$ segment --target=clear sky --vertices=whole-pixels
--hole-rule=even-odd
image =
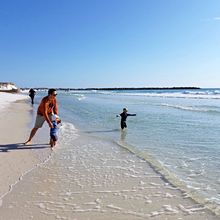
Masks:
[[[183,86],[220,87],[220,0],[5,0],[1,0],[0,9],[0,81],[10,81],[15,83],[20,87],[70,87],[75,88],[98,87],[140,87],[144,86],[151,87]]]

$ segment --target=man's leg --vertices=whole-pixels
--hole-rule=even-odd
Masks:
[[[25,145],[30,144],[30,143],[32,139],[36,133],[38,129],[42,127],[45,121],[45,118],[43,116],[39,115],[37,115],[36,118],[35,124],[33,129],[31,131],[29,138],[25,143]]]
[[[36,133],[38,129],[39,128],[35,128],[35,126],[31,131],[29,138],[25,143],[25,145],[30,144],[30,143],[32,139]]]

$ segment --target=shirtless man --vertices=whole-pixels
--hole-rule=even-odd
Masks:
[[[50,114],[55,113],[53,114],[58,114],[58,108],[57,104],[56,97],[57,94],[56,89],[49,89],[48,91],[48,95],[43,98],[40,103],[38,108],[37,113],[36,119],[34,127],[31,131],[29,138],[25,143],[25,145],[26,145],[30,144],[32,139],[36,133],[38,129],[42,127],[46,120],[50,128],[53,128],[53,125],[49,117]]]

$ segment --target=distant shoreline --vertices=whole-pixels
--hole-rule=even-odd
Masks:
[[[197,87],[123,87],[107,88],[97,88],[93,87],[91,88],[55,88],[58,90],[70,91],[81,90],[102,90],[106,91],[113,90],[193,90],[198,90],[201,88]],[[45,88],[45,87],[43,88],[35,88],[33,89],[40,90],[46,90],[49,88]],[[22,90],[26,89],[30,89],[28,88],[21,88]]]

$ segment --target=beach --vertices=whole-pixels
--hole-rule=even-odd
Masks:
[[[24,146],[24,142],[27,138],[29,134],[30,128],[34,122],[30,121],[33,119],[33,109],[28,103],[27,105],[26,96],[22,95],[5,93],[0,92],[0,101],[1,105],[0,114],[0,118],[2,123],[0,125],[0,171],[1,175],[0,182],[0,204],[2,205],[4,197],[13,190],[14,185],[21,181],[23,176],[30,171],[36,167],[48,154],[51,151],[45,148],[49,147],[41,142],[46,140],[45,135],[41,135],[41,140],[40,138],[39,144],[34,144],[31,146]],[[40,149],[45,149],[44,152],[39,153]]]
[[[122,147],[127,134],[116,131],[120,136],[120,141],[116,142],[111,140],[106,136],[94,136],[92,132],[81,131],[72,124],[64,120],[60,129],[58,145],[51,151],[48,144],[49,130],[47,124],[35,137],[32,145],[26,146],[22,144],[27,138],[36,113],[36,105],[34,109],[27,101],[16,101],[1,110],[2,123],[0,127],[1,140],[0,147],[0,171],[1,175],[0,184],[0,196],[1,200],[0,219],[23,219],[43,219],[108,220],[112,219],[119,220],[154,219],[159,220],[185,219],[189,220],[198,219],[205,220],[220,219],[205,204],[197,203],[183,190],[174,185],[145,159],[126,148]],[[84,100],[80,94],[80,101]]]

